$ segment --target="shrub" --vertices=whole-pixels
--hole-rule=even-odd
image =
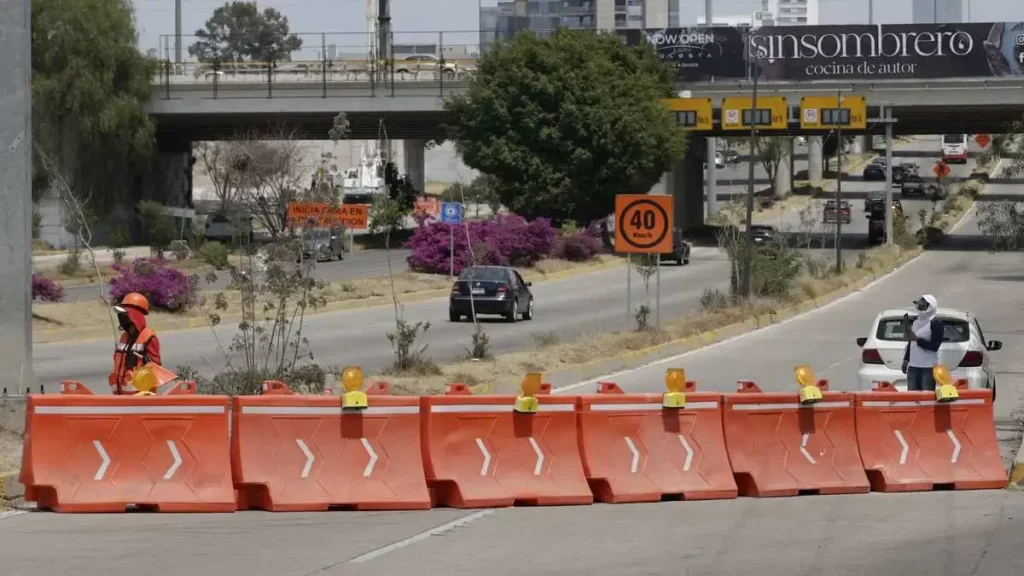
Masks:
[[[65,296],[65,292],[64,288],[54,281],[48,278],[33,273],[32,278],[32,301],[57,302],[62,301]]]
[[[178,270],[168,267],[162,258],[138,258],[127,266],[114,265],[119,275],[109,281],[111,299],[118,302],[128,293],[137,292],[146,296],[152,308],[176,311],[183,309],[194,302],[197,282],[196,278],[190,278]]]
[[[180,240],[172,240],[169,245],[168,249],[177,261],[180,262],[186,260],[190,255],[190,250],[187,242],[179,239]]]
[[[555,257],[566,260],[576,262],[583,262],[589,260],[602,250],[603,246],[601,240],[585,233],[576,233],[559,237],[554,252]]]
[[[547,219],[539,219],[529,222],[517,215],[500,215],[490,220],[476,221],[454,227],[454,248],[456,273],[471,264],[494,265],[531,266],[553,252],[559,234]],[[413,250],[408,259],[409,266],[413,271],[441,274],[449,273],[449,234],[452,226],[440,223],[429,223],[417,229],[405,246]],[[467,230],[472,243],[472,250],[467,242]]]
[[[158,254],[165,250],[174,238],[175,230],[174,218],[168,214],[164,206],[156,202],[147,200],[139,203],[137,209],[147,234],[149,244],[152,250]]]
[[[199,255],[202,260],[217,270],[221,270],[227,266],[229,250],[225,245],[215,241],[203,243],[199,248]]]
[[[73,276],[79,272],[82,268],[81,261],[81,252],[77,249],[72,249],[60,263],[58,266],[58,271],[62,274],[68,276]]]

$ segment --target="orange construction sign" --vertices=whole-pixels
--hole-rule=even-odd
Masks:
[[[124,512],[130,505],[163,512],[231,512],[235,510],[235,498],[232,484],[228,432],[228,396],[194,395],[194,383],[179,383],[166,395],[134,396],[95,396],[80,382],[63,382],[60,395],[29,395],[27,404],[21,476],[26,500],[36,502],[39,508],[62,512]]]
[[[978,134],[975,136],[975,140],[979,147],[984,148],[988,146],[991,141],[991,137],[986,134]]]
[[[364,204],[342,204],[337,206],[321,203],[311,203],[289,202],[287,214],[289,225],[296,227],[311,225],[315,227],[323,227],[339,225],[352,229],[364,229],[368,227],[368,206]]]
[[[691,500],[736,498],[737,489],[726,450],[722,424],[722,394],[697,392],[690,382],[687,387],[685,407],[677,409],[662,408],[663,394],[626,394],[615,384],[601,382],[598,395],[580,395],[578,403],[581,452],[585,474],[597,501],[612,503],[635,502],[656,502],[668,496]]]
[[[933,172],[939,179],[947,177],[950,174],[951,170],[949,166],[945,162],[939,161],[933,168]]]
[[[798,393],[764,393],[752,382],[739,382],[739,393],[725,395],[723,418],[726,445],[740,494],[744,496],[795,496],[801,494],[844,494],[869,492],[870,488],[857,447],[853,404],[854,394],[827,391],[827,382],[819,381],[818,386],[822,391],[822,401],[811,405],[800,405]]]
[[[858,394],[856,400],[857,440],[864,465],[873,490],[887,492],[932,490],[938,487],[958,489],[1000,489],[1007,485],[1008,477],[1002,463],[994,427],[992,392],[984,389],[960,390],[958,400],[947,403],[937,403],[934,392],[899,392],[888,384],[874,391]]]
[[[673,229],[673,197],[666,195],[631,195],[621,194],[616,196],[615,205],[615,250],[619,253],[661,254],[672,252],[674,238]]]
[[[296,395],[282,382],[265,382],[261,396],[237,396],[232,399],[232,462],[240,509],[254,508],[272,511],[323,511],[335,506],[358,510],[400,510],[429,509],[431,504],[425,479],[420,449],[419,397],[386,397],[387,386],[369,390],[368,408],[344,411],[340,399],[329,395]]]
[[[537,397],[539,404],[537,413],[519,413],[512,410],[517,397],[504,395],[472,396],[464,386],[452,386],[446,396],[421,396],[423,457],[428,485],[435,504],[458,508],[482,508],[505,507],[520,503],[536,505],[573,505],[592,504],[593,497],[584,474],[579,452],[574,398],[541,394]]]

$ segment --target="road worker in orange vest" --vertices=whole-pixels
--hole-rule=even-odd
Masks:
[[[161,365],[160,346],[157,336],[147,325],[146,317],[149,311],[149,302],[142,294],[130,293],[123,297],[120,303],[114,307],[122,333],[113,355],[113,369],[108,379],[113,394],[119,395],[134,394],[138,392],[132,382],[136,369],[148,364]]]

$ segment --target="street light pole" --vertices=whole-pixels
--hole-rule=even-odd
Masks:
[[[751,277],[753,238],[752,220],[754,196],[756,140],[757,136],[756,128],[758,120],[757,107],[758,70],[752,57],[748,56],[750,71],[753,83],[752,90],[752,101],[750,115],[750,136],[748,161],[748,187],[746,203],[745,223],[746,227],[742,287],[742,293],[748,300],[751,295]],[[748,52],[749,50],[749,35],[748,37]]]
[[[842,191],[841,187],[843,172],[843,151],[842,128],[842,121],[836,122],[837,148],[837,166],[835,202],[836,226],[835,238],[836,274],[842,273]],[[843,109],[843,100],[842,93],[839,91],[837,101],[839,110]],[[837,113],[836,115],[841,119],[842,115]]]

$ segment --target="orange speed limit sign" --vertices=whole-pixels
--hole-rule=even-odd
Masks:
[[[673,250],[673,197],[666,195],[617,195],[615,203],[615,250],[620,253],[667,253]]]

